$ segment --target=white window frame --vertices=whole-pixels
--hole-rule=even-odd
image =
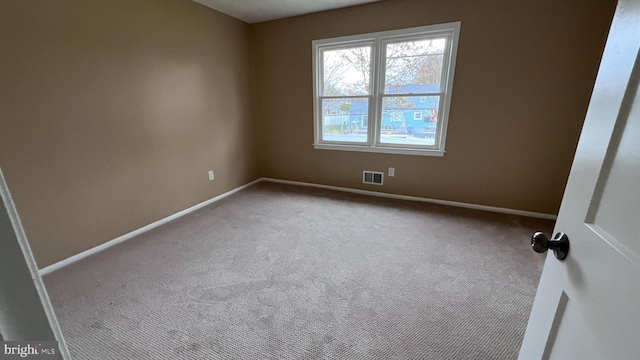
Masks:
[[[443,156],[445,152],[445,144],[452,93],[452,89],[460,30],[460,22],[448,23],[372,33],[317,40],[312,41],[313,61],[313,74],[314,148],[324,150],[338,150],[432,156]],[[384,96],[385,62],[386,56],[385,52],[387,44],[431,37],[447,39],[443,61],[441,88],[439,93],[415,94],[422,98],[428,96],[439,96],[438,119],[438,124],[433,145],[418,145],[381,143],[380,138],[382,100]],[[371,45],[371,52],[370,95],[344,96],[344,98],[367,98],[369,106],[368,115],[368,127],[367,142],[349,142],[327,141],[322,139],[322,88],[323,51],[354,47],[360,45]]]
[[[423,112],[421,111],[415,111],[414,114],[413,119],[416,120],[422,120],[423,118]]]

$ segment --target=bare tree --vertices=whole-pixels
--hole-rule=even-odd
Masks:
[[[399,94],[406,93],[406,85],[415,85],[439,84],[441,79],[444,39],[433,39],[431,40],[420,40],[391,43],[386,46],[385,69],[385,92],[397,93]],[[324,71],[325,95],[331,95],[335,96],[344,95],[348,96],[370,94],[371,48],[367,46],[333,50],[325,53],[325,67]],[[354,79],[356,73],[359,80]],[[348,79],[346,74],[350,74]]]
[[[341,94],[340,88],[342,83],[343,83],[346,65],[338,59],[333,58],[325,56],[324,62],[323,75],[323,91],[325,96],[337,96]]]
[[[340,56],[342,61],[352,66],[360,75],[362,77],[360,81],[355,84],[356,88],[362,86],[366,93],[370,93],[370,83],[369,79],[370,75],[370,63],[371,51],[370,47],[360,47],[356,48],[352,48],[341,51]]]
[[[443,49],[439,40],[421,40],[419,41],[413,41],[389,44],[386,46],[385,84],[387,88],[391,86],[395,88],[392,92],[401,92],[402,87],[406,85],[429,84],[435,84],[440,82],[442,67],[443,53]]]

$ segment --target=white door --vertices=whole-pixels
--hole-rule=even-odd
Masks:
[[[41,278],[8,188],[0,169],[0,225],[0,341],[30,341],[32,346],[41,341],[58,341],[58,359],[70,359],[67,347],[45,288]],[[5,359],[7,348],[17,344],[3,343],[0,352],[0,359]]]
[[[540,359],[584,360],[589,359],[640,359],[640,93],[639,89],[640,71],[640,0],[620,0],[613,21],[556,225],[555,232],[563,232],[569,237],[570,247],[566,260],[560,261],[549,250],[520,353],[519,360]]]

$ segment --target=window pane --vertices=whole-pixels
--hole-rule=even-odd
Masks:
[[[439,96],[394,96],[392,97],[384,97],[382,103],[382,120],[380,142],[388,144],[434,145],[435,141],[436,129],[438,121]]]
[[[368,98],[351,98],[347,99],[322,99],[322,140],[327,141],[350,142],[367,142],[368,116]]]
[[[443,58],[446,42],[446,38],[436,38],[438,39],[419,40],[397,43],[386,44],[385,79],[385,83],[384,92],[388,94],[398,94],[429,93],[440,92],[440,88]]]
[[[327,50],[323,51],[323,96],[343,96],[368,95],[370,90],[370,75],[371,47],[366,46],[364,47],[358,47],[334,50]]]

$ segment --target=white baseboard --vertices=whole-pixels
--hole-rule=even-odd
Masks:
[[[39,276],[43,276],[92,255],[118,244],[199,209],[220,200],[257,183],[263,181],[293,185],[326,189],[372,196],[397,199],[432,203],[495,212],[538,218],[554,220],[558,217],[556,215],[526,211],[504,208],[450,201],[395,194],[326,185],[270,178],[263,177],[217,196],[211,199],[169,216],[87,250],[48,266],[38,270]]]
[[[65,259],[43,268],[38,271],[41,277],[80,260],[109,248],[155,228],[206,206],[220,200],[257,183],[263,180],[262,177],[251,182],[236,188],[203,202],[164,218],[133,231],[82,252]]]
[[[345,192],[395,199],[433,203],[438,204],[486,211],[509,214],[545,219],[555,220],[558,216],[551,214],[541,213],[505,208],[474,204],[443,200],[434,199],[403,195],[394,194],[349,188],[318,184],[294,181],[269,178],[262,178],[261,180],[285,184],[302,186],[320,188]]]

